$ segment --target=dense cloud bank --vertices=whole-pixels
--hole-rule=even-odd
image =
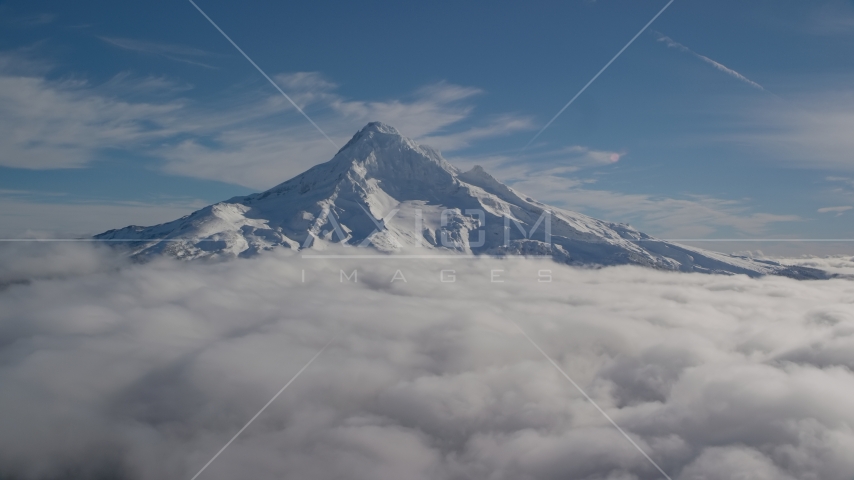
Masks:
[[[536,260],[319,260],[284,254],[213,264],[160,261],[117,269],[114,260],[96,261],[100,254],[86,247],[65,248],[66,264],[79,266],[79,276],[28,260],[36,279],[27,284],[10,284],[0,295],[0,479],[189,479],[331,338],[329,348],[198,478],[203,479],[253,478],[444,479],[653,479],[661,476],[518,332],[515,321],[674,479],[850,479],[854,474],[854,282],[843,280],[814,282],[658,272],[634,267],[580,270]],[[357,271],[357,283],[340,275]],[[45,253],[38,258],[59,261]]]
[[[36,279],[59,278],[115,270],[128,263],[128,259],[115,250],[104,245],[93,244],[87,245],[59,242],[11,242],[0,244],[0,290],[12,284],[26,284]]]

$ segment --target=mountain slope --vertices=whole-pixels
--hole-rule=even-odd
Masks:
[[[801,267],[789,267],[716,253],[657,240],[623,224],[608,223],[578,213],[545,205],[500,183],[479,166],[464,173],[444,160],[437,151],[401,136],[393,127],[373,122],[357,133],[332,159],[266,191],[217,203],[174,221],[150,227],[131,226],[102,233],[95,238],[114,240],[137,240],[126,243],[137,258],[164,253],[186,259],[236,256],[245,258],[273,248],[324,250],[330,244],[370,247],[385,253],[419,248],[422,253],[439,250],[470,254],[519,255],[549,255],[562,262],[577,265],[607,265],[634,264],[669,270],[732,273],[752,275],[779,274],[801,278],[823,278],[823,272]]]

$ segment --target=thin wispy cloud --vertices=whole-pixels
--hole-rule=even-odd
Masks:
[[[833,178],[850,178],[849,173],[854,170],[851,153],[854,149],[854,136],[850,135],[854,127],[854,97],[849,85],[830,89],[817,93],[790,93],[787,97],[791,102],[746,102],[742,100],[720,102],[715,108],[720,115],[720,124],[731,130],[723,135],[713,133],[708,137],[715,142],[724,141],[736,142],[764,155],[767,162],[780,164],[790,167],[810,169],[823,169],[834,174]],[[854,185],[840,180],[834,180],[840,184]]]
[[[799,216],[757,212],[745,202],[707,196],[687,195],[676,197],[645,194],[624,193],[605,189],[590,188],[582,181],[569,182],[563,175],[544,174],[531,176],[511,184],[513,188],[525,192],[536,192],[542,201],[615,221],[625,222],[662,238],[692,238],[714,236],[731,231],[738,235],[763,235],[775,224],[801,221]]]
[[[474,157],[448,157],[455,165],[465,168],[480,164],[497,178],[524,196],[531,195],[546,203],[611,221],[629,223],[640,230],[661,238],[687,238],[767,235],[778,225],[803,221],[801,217],[789,214],[780,214],[758,211],[749,200],[734,200],[711,196],[679,194],[628,193],[597,185],[597,170],[620,164],[627,152],[599,150],[577,145],[550,151],[536,152],[530,155],[527,162],[521,164],[515,156],[501,155]]]
[[[681,44],[675,41],[669,37],[658,32],[656,32],[659,42],[665,43],[668,47],[677,49],[682,52],[687,53],[701,60],[716,69],[753,87],[763,91],[768,92],[766,88],[736,71],[710,58],[700,54]]]
[[[11,19],[10,18],[10,23],[17,26],[25,28],[47,25],[53,23],[57,18],[56,14],[50,13],[40,13]]]
[[[155,42],[143,41],[133,39],[99,36],[98,38],[104,42],[122,49],[144,54],[157,55],[171,60],[211,69],[218,68],[197,60],[200,58],[207,58],[215,55],[211,52],[188,46]]]
[[[458,133],[429,135],[421,138],[420,140],[430,146],[442,150],[452,151],[471,146],[475,141],[498,137],[515,132],[535,129],[533,119],[511,115],[499,115],[492,119],[485,125],[468,129]]]
[[[83,81],[72,82],[52,81],[42,76],[7,74],[0,69],[0,166],[31,169],[76,168],[85,166],[97,158],[97,152],[106,149],[132,147],[163,138],[184,128],[178,125],[176,114],[182,107],[180,100],[155,103],[122,101]]]
[[[46,77],[52,65],[37,69],[16,67],[27,56],[0,53],[0,132],[0,166],[35,170],[88,167],[107,150],[114,152],[132,151],[161,160],[161,168],[168,173],[233,183],[256,188],[269,188],[274,182],[286,179],[330,158],[335,153],[323,139],[314,137],[303,122],[281,114],[296,113],[292,105],[265,87],[248,91],[213,105],[200,105],[185,95],[193,86],[161,76],[138,77],[124,72],[99,85],[86,80],[70,82]],[[333,138],[341,145],[369,120],[393,124],[407,136],[445,150],[461,149],[486,140],[533,128],[530,118],[502,113],[470,124],[474,107],[471,100],[482,90],[441,81],[423,86],[400,98],[368,99],[347,98],[336,91],[337,83],[316,72],[291,72],[274,74],[277,81],[289,87],[297,104],[315,109]],[[174,45],[161,46],[163,53],[205,55],[204,51]],[[144,52],[151,44],[130,42],[121,44]]]
[[[847,177],[831,176],[829,176],[825,179],[830,182],[840,182],[850,187],[854,187],[854,179]]]
[[[838,216],[849,210],[850,210],[854,207],[850,206],[835,206],[831,207],[824,207],[817,210],[818,213],[836,213]]]
[[[312,124],[319,133],[335,148],[339,148],[337,145],[317,123],[276,83],[273,79],[269,77],[267,73],[260,67],[215,23],[213,19],[208,16],[193,0],[188,0],[214,28],[242,55],[260,74],[266,78],[269,82],[308,122]]]

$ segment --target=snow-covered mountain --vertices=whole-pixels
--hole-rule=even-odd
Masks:
[[[658,240],[625,225],[605,222],[574,212],[545,205],[502,184],[478,166],[464,173],[443,159],[439,152],[401,136],[394,128],[380,123],[368,123],[330,160],[264,192],[234,198],[204,208],[172,222],[149,227],[130,226],[96,235],[98,239],[135,240],[125,243],[137,259],[162,253],[185,259],[216,257],[247,257],[275,248],[322,250],[333,244],[371,248],[382,252],[487,254],[496,255],[549,255],[563,263],[586,266],[632,264],[670,270],[748,274],[752,276],[778,274],[800,278],[824,278],[823,271],[721,254]]]

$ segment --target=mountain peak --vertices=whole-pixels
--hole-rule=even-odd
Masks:
[[[374,121],[369,123],[359,131],[362,134],[372,132],[401,136],[401,135],[395,128],[391,126],[378,121]]]
[[[360,176],[366,175],[386,182],[390,187],[402,179],[423,182],[428,179],[439,182],[443,184],[450,182],[458,170],[441,157],[440,153],[428,146],[421,145],[402,135],[393,127],[380,122],[371,122],[358,131],[345,146],[340,149],[330,163],[337,166],[344,166],[348,169],[355,167],[360,172]]]
[[[387,140],[396,140],[400,141],[406,139],[393,127],[378,121],[374,121],[367,124],[361,129],[337,152],[336,156],[348,149],[363,139],[374,139],[378,137],[391,137]]]

